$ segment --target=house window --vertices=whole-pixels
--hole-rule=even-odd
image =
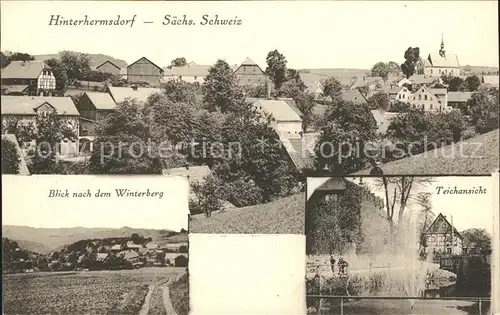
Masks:
[[[428,100],[428,95],[426,95],[428,94],[424,95],[424,100]]]
[[[179,79],[182,80],[182,76],[179,76]]]
[[[194,80],[198,79],[197,78],[197,76],[194,76]]]
[[[430,73],[432,76],[433,72],[433,69],[430,69]]]
[[[405,94],[404,95],[403,93],[402,98],[405,99]]]
[[[433,104],[430,104],[430,108],[432,111],[433,107]]]
[[[446,251],[448,254],[451,254],[451,248],[447,248]]]
[[[431,102],[433,99],[432,95],[430,98]]]
[[[439,74],[443,73],[442,72],[441,68],[440,70],[439,68]]]
[[[398,97],[400,100],[402,98],[401,94],[399,94]]]
[[[421,99],[421,95],[419,93],[418,98],[420,101]]]

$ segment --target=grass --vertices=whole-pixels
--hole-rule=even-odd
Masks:
[[[499,167],[499,129],[471,138],[467,140],[409,157],[394,161],[381,165],[384,175],[411,174],[432,175],[444,174],[463,175],[472,174],[476,175],[480,174],[489,175]],[[352,175],[368,175],[371,169],[367,169],[358,172]]]
[[[189,284],[188,273],[184,273],[178,280],[171,283],[170,288],[170,299],[173,307],[175,311],[178,315],[188,315],[189,311]]]
[[[135,314],[139,313],[147,293],[149,284],[164,281],[180,273],[178,268],[143,268],[136,270],[106,271],[96,272],[79,272],[59,274],[54,272],[46,273],[4,275],[3,279],[4,301],[4,314]]]
[[[221,213],[213,213],[211,217],[207,218],[203,215],[195,215],[190,223],[189,229],[190,233],[238,234],[304,234],[305,218],[305,198],[303,192],[292,196],[287,197],[265,204],[251,206],[227,210]]]

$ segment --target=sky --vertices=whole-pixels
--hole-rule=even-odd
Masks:
[[[445,177],[434,177],[432,183],[423,185],[415,185],[412,191],[412,196],[416,196],[420,192],[427,192],[431,193],[432,212],[437,216],[441,212],[450,221],[453,216],[453,225],[460,231],[472,228],[483,228],[492,235],[493,231],[494,204],[495,200],[493,194],[493,177],[460,177]],[[481,187],[486,190],[486,194],[453,195],[438,193],[437,187],[441,186],[462,189],[472,189]],[[363,181],[370,187],[372,187],[372,192],[376,195],[384,199],[385,195],[383,189],[375,189],[375,178],[364,178]],[[413,200],[408,209],[418,210],[420,209]]]
[[[224,59],[230,64],[240,64],[246,57],[250,57],[265,69],[265,57],[269,51],[277,49],[286,56],[289,68],[357,68],[368,69],[379,61],[395,61],[402,64],[405,49],[418,46],[423,56],[438,52],[443,33],[447,53],[457,53],[460,65],[489,66],[498,67],[499,44],[498,39],[498,1],[423,1],[417,2],[395,1],[319,1],[240,1],[234,2],[158,1],[1,1],[1,50],[18,51],[33,54],[56,53],[63,50],[107,54],[130,63],[144,56],[162,67],[169,65],[171,60],[182,56],[199,64],[213,64],[218,59]],[[124,19],[131,19],[133,15],[137,15],[134,27],[122,26],[49,26],[50,16],[58,14],[67,19],[80,19],[87,15],[89,19],[114,19],[119,15]],[[221,18],[242,19],[242,25],[228,26],[203,26],[199,23],[203,14]],[[161,25],[166,14],[180,17],[184,15],[198,23],[193,26],[183,26]],[[143,22],[152,21],[152,25]]]
[[[161,229],[177,231],[188,228],[188,200],[189,186],[186,177],[152,176],[104,176],[34,175],[30,176],[8,175],[2,175],[2,224],[34,227],[39,228],[55,228],[86,227],[119,228],[127,226],[132,228],[145,229]],[[164,192],[162,197],[117,198],[114,189],[129,189],[142,192]],[[67,189],[71,198],[49,197],[50,190],[58,190],[63,192]],[[87,198],[82,197],[78,198],[73,197],[73,193],[85,193],[89,188],[93,197]],[[96,198],[94,194],[98,191],[112,193],[111,197]]]

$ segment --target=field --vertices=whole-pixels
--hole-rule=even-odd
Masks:
[[[224,234],[228,233],[237,234],[304,234],[305,215],[304,211],[305,205],[305,197],[302,192],[293,196],[287,197],[265,204],[251,206],[231,209],[218,213],[213,212],[211,217],[207,218],[202,214],[192,216],[189,228],[190,233],[219,233]]]
[[[75,272],[62,273],[58,272],[45,272],[30,274],[22,274],[4,275],[4,314],[130,314],[139,314],[143,305],[150,285],[161,283],[184,272],[186,268],[143,268],[135,270],[105,271]]]

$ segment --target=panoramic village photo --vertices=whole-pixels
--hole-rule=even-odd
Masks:
[[[493,226],[492,177],[427,177],[411,176],[385,177],[319,177],[307,179],[306,234],[306,253],[307,257],[306,286],[307,314],[315,314],[492,314],[491,306]]]
[[[402,25],[418,16],[427,14],[428,8],[418,3],[380,2],[375,6],[352,2],[301,2],[217,4],[200,3],[196,10],[239,15],[242,26],[226,27],[187,26],[174,29],[160,25],[151,12],[163,11],[162,3],[134,3],[120,8],[122,15],[150,16],[128,28],[108,26],[96,27],[57,27],[48,25],[52,12],[48,2],[19,2],[2,2],[2,12],[30,12],[30,22],[41,32],[56,34],[48,40],[34,42],[15,14],[2,14],[1,91],[2,141],[2,174],[156,174],[189,176],[192,186],[190,228],[197,233],[282,233],[303,234],[304,175],[318,172],[330,174],[488,174],[498,168],[498,96],[499,80],[497,33],[497,2],[455,2],[456,10],[449,11],[449,2],[436,4],[435,10],[455,23],[443,23],[441,14],[428,16],[425,31],[393,30],[392,25]],[[84,2],[58,3],[68,19],[90,9]],[[93,2],[91,7],[101,14],[115,16],[116,8],[113,3]],[[347,36],[341,25],[348,24],[368,25],[377,36],[369,36],[365,27],[353,28]],[[325,43],[324,50],[312,45],[297,45],[297,37]],[[259,16],[262,11],[277,12],[280,5],[289,7],[285,15]],[[334,44],[319,36],[321,29],[330,29]],[[272,26],[276,36],[261,36]],[[355,18],[348,12],[372,12]],[[462,34],[471,32],[478,35],[464,39]],[[171,3],[171,8],[181,8],[179,3]],[[304,24],[295,24],[294,20],[305,20]]]
[[[10,187],[2,187],[2,278],[3,314],[96,314],[187,315],[189,311],[188,246],[188,184],[185,178],[178,177],[149,179],[144,177],[126,178],[63,176],[46,178],[33,176],[3,176],[2,183]],[[92,183],[101,190],[118,185],[140,188],[137,181],[150,188],[155,182],[170,188],[159,197],[151,195],[147,197],[93,197],[73,196],[71,191],[76,191],[77,187]],[[30,198],[21,202],[14,195],[20,186],[32,191]],[[68,197],[61,193],[56,196],[57,189],[45,190],[42,185],[50,187],[67,187]]]

